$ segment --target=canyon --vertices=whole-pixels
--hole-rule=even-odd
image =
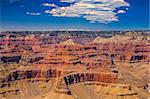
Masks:
[[[150,72],[149,68],[150,64],[150,36],[149,32],[143,31],[128,31],[108,32],[66,31],[56,31],[50,32],[47,31],[43,32],[2,32],[0,35],[0,99],[67,99],[125,99],[146,99],[149,97],[150,87]]]

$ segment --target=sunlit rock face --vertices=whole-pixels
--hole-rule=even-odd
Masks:
[[[68,86],[72,86],[77,85],[81,83],[87,83],[90,89],[89,85],[98,86],[105,89],[106,86],[111,87],[114,91],[119,85],[117,84],[128,84],[128,88],[124,91],[120,93],[116,91],[116,93],[105,93],[106,97],[109,94],[117,95],[117,92],[120,96],[125,94],[132,98],[139,99],[137,95],[142,95],[138,92],[132,87],[135,87],[143,89],[148,89],[148,85],[149,81],[147,73],[149,73],[150,51],[150,45],[149,34],[145,32],[124,32],[114,33],[88,32],[56,32],[42,33],[44,32],[36,33],[23,33],[4,33],[0,35],[0,66],[1,70],[0,77],[0,87],[5,90],[0,91],[0,95],[9,99],[12,99],[16,97],[21,97],[20,99],[24,99],[23,97],[28,97],[31,99],[40,96],[50,91],[54,91],[50,93],[55,93],[55,91],[61,95],[61,93],[66,94],[70,93],[70,90],[68,90]],[[64,78],[67,78],[67,81],[72,84],[66,84]],[[126,80],[125,77],[130,77],[129,81]],[[27,89],[31,87],[32,93]],[[119,87],[119,90],[125,90],[121,87]],[[26,88],[19,83],[25,84]],[[47,86],[47,83],[54,87]],[[116,85],[109,86],[114,83]],[[130,71],[129,74],[125,72]],[[14,86],[18,86],[15,89]],[[13,95],[17,93],[17,96]],[[48,95],[44,97],[49,97]],[[44,99],[43,97],[39,99]],[[14,90],[10,89],[14,88]],[[38,92],[38,96],[36,92]]]

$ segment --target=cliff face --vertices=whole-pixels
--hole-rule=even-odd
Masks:
[[[9,63],[14,62],[19,63],[20,59],[21,61],[21,56],[4,56],[0,58],[1,62],[5,63]]]
[[[23,80],[31,80],[36,81],[35,82],[39,80],[48,82],[46,81],[56,80],[57,83],[56,86],[57,91],[66,90],[66,86],[68,83],[72,83],[86,82],[90,81],[94,82],[113,83],[121,83],[122,78],[119,72],[121,72],[117,68],[116,63],[127,63],[122,66],[129,69],[134,68],[135,75],[139,75],[136,69],[141,70],[140,73],[143,74],[147,71],[148,67],[144,67],[142,66],[137,68],[135,64],[149,64],[150,60],[150,42],[147,37],[142,34],[138,35],[133,33],[128,33],[124,35],[117,35],[110,37],[101,37],[103,36],[96,37],[96,35],[91,34],[87,34],[86,36],[74,34],[68,34],[64,36],[63,34],[59,35],[36,34],[24,35],[15,34],[11,35],[6,33],[0,40],[0,62],[5,65],[5,68],[2,68],[0,71],[6,72],[5,76],[0,77],[0,87],[5,88],[10,87],[11,82],[19,82]],[[8,67],[12,64],[18,64],[18,66],[10,67],[12,68]],[[144,78],[145,83],[148,76],[144,76],[140,76]],[[127,64],[134,64],[131,66],[125,65]],[[67,79],[65,83],[64,78]],[[84,37],[83,40],[80,38]]]
[[[150,51],[149,42],[146,38],[146,37],[141,34],[139,35],[134,35],[134,33],[127,33],[127,34],[120,36],[122,35],[117,35],[112,37],[106,38],[102,37],[98,37],[85,44],[77,43],[77,37],[74,41],[72,35],[72,38],[69,34],[68,37],[64,37],[69,39],[60,43],[55,44],[43,44],[42,39],[46,38],[45,36],[27,35],[22,37],[21,35],[6,35],[2,38],[1,39],[1,62],[4,63],[16,63],[26,65],[30,65],[34,64],[35,65],[33,69],[36,68],[36,64],[39,65],[39,64],[43,65],[47,65],[48,69],[52,66],[56,67],[61,65],[62,68],[66,66],[75,66],[82,67],[88,69],[92,69],[109,70],[109,68],[113,63],[112,64],[112,59],[115,61],[127,62],[132,63],[145,63],[150,61],[150,55],[148,54]],[[62,37],[63,36],[53,36],[57,38]],[[47,38],[49,37],[48,35]]]

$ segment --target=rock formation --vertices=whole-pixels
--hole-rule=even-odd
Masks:
[[[99,87],[103,90],[108,91],[103,93],[98,88],[95,96],[103,95],[103,97],[107,97],[109,99],[108,96],[113,97],[128,97],[138,99],[144,99],[147,95],[146,87],[149,81],[147,73],[149,73],[150,51],[150,47],[149,34],[138,32],[133,32],[109,34],[104,34],[96,32],[92,33],[84,33],[82,34],[74,32],[64,33],[53,32],[51,33],[6,33],[0,34],[0,64],[1,62],[0,69],[1,73],[0,80],[0,96],[3,99],[12,99],[18,97],[21,99],[25,99],[26,96],[30,99],[45,99],[41,97],[45,94],[44,98],[49,97],[46,93],[53,94],[59,93],[60,95],[65,94],[66,97],[71,97],[66,95],[70,94],[73,96],[78,94],[76,91],[74,86],[78,85],[78,83],[81,88],[82,83],[87,84],[88,88],[92,88],[90,85]],[[119,86],[125,86],[122,84],[126,84],[129,86],[125,88]],[[126,78],[130,77],[134,79],[128,81]],[[140,85],[134,86],[135,83],[139,83]],[[24,86],[19,85],[21,82]],[[110,92],[108,88],[112,89]],[[83,90],[86,89],[82,86]],[[143,81],[141,85],[141,81]],[[138,91],[143,90],[145,91]],[[139,88],[139,90],[136,89]]]

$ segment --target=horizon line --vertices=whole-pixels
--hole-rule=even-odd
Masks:
[[[0,32],[50,32],[59,31],[57,32],[61,31],[59,32],[68,31],[72,32],[71,31],[73,32],[78,31],[81,32],[79,31],[83,32],[82,31],[88,31],[86,32],[90,31],[88,32],[93,31],[97,32],[101,32],[105,31],[103,32],[108,31],[117,31],[115,32],[120,31],[150,31],[150,29],[129,29],[125,30],[127,29],[121,30],[89,30],[85,29],[85,30],[84,29],[74,30],[66,30],[68,29],[65,30],[61,29],[63,30],[59,29],[61,30],[3,30],[1,31],[0,29]]]

